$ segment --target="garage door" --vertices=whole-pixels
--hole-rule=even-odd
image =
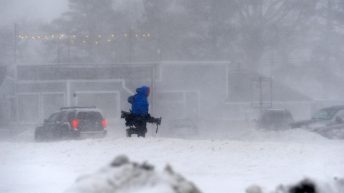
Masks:
[[[47,118],[53,113],[59,111],[60,108],[64,106],[65,106],[64,99],[64,94],[62,93],[60,94],[42,94],[42,98],[43,106],[42,114],[43,118]]]
[[[22,95],[18,95],[18,121],[21,122],[31,123],[36,122],[39,120],[39,95],[37,94],[24,94]]]
[[[107,119],[115,119],[120,118],[120,98],[119,93],[77,93],[77,97],[78,103],[77,101],[78,106],[95,106],[100,109],[101,109],[104,115]]]

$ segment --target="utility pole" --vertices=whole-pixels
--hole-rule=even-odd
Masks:
[[[160,64],[161,62],[161,49],[158,48],[157,51],[157,59]]]
[[[18,36],[16,35],[18,34],[17,30],[18,32],[17,25],[15,22],[14,27],[14,63],[16,66],[17,60],[17,40]]]
[[[129,63],[132,63],[133,62],[134,52],[135,47],[134,49],[133,47],[133,38],[134,34],[133,31],[133,27],[130,27],[128,34],[128,53],[129,51],[128,56],[129,58],[128,59]]]
[[[258,91],[258,104],[259,112],[262,113],[263,109],[266,108],[271,108],[272,106],[272,79],[270,78],[265,78],[261,76],[260,76],[252,82],[256,83]],[[269,88],[269,92],[264,92],[264,91],[266,87],[266,83],[269,83],[268,90]],[[265,97],[266,94],[270,95],[268,101],[267,100]],[[265,102],[267,101],[268,103]]]
[[[263,109],[263,84],[262,86],[263,82],[263,78],[260,76],[258,79],[259,95],[259,107],[261,113]]]
[[[71,62],[71,52],[70,54],[71,50],[71,43],[69,39],[67,39],[67,55],[68,61],[66,62],[70,64]]]
[[[327,65],[331,65],[331,59],[333,56],[334,51],[333,50],[333,46],[331,45],[333,32],[333,21],[332,23],[333,18],[333,14],[332,12],[333,8],[333,4],[332,0],[328,0],[327,3],[326,23],[327,27],[326,31],[327,35],[326,33],[327,48],[329,52],[326,58]]]
[[[58,41],[56,41],[57,43],[56,42],[57,46],[57,63],[60,64],[61,62],[61,54],[62,50],[61,46]]]
[[[156,103],[155,99],[156,87],[155,89],[156,85],[156,64],[152,64],[151,67],[151,85],[150,89],[151,93],[150,91],[151,103],[151,112],[154,116],[155,110],[155,101]]]
[[[18,27],[16,23],[14,25],[14,65],[13,71],[14,75],[13,74],[14,82],[14,98],[13,96],[14,102],[14,107],[11,107],[11,110],[14,115],[14,120],[12,121],[17,122],[19,120],[18,107],[17,89],[18,72],[17,65],[17,47],[18,29],[17,29]]]

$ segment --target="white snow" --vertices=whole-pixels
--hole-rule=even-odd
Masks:
[[[156,166],[156,170],[162,170],[166,164],[170,164],[176,172],[180,173],[188,180],[193,181],[201,191],[207,193],[213,193],[244,192],[247,187],[253,184],[258,184],[267,189],[271,190],[281,183],[285,184],[297,182],[305,177],[309,177],[326,182],[335,177],[344,177],[344,140],[329,140],[316,134],[301,130],[297,130],[274,132],[257,131],[252,129],[229,130],[221,135],[205,133],[198,139],[178,139],[157,137],[137,138],[124,138],[117,134],[110,134],[113,129],[109,129],[110,135],[103,139],[89,139],[83,140],[36,143],[31,139],[32,131],[13,140],[0,142],[0,192],[13,193],[56,193],[63,192],[74,183],[79,176],[92,173],[113,160],[117,155],[124,154],[134,161],[140,162],[147,161]]]

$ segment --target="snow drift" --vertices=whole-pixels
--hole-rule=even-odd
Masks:
[[[344,193],[344,178],[333,178],[330,182],[326,183],[307,178],[306,178],[295,184],[291,185],[279,185],[274,192],[268,192],[270,193]],[[269,193],[265,191],[264,192],[262,187],[257,185],[252,185],[246,189],[246,193]]]
[[[175,173],[168,164],[162,172],[156,171],[153,166],[145,162],[141,164],[135,162],[131,162],[126,156],[122,155],[115,158],[113,162],[99,171],[93,174],[80,177],[72,187],[65,192],[68,193],[132,193],[144,193],[148,192],[153,193],[200,193],[200,192],[193,183],[188,181],[180,175]]]

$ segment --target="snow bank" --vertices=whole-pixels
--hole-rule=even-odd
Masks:
[[[65,192],[68,193],[132,193],[196,193],[200,193],[193,183],[189,182],[180,175],[174,172],[170,166],[166,166],[162,172],[155,171],[153,166],[145,162],[141,164],[134,162],[130,162],[128,158],[122,155],[115,158],[112,163],[93,174],[80,177],[72,187]]]
[[[329,183],[325,183],[310,179],[307,179],[307,178],[295,184],[291,185],[279,185],[274,192],[269,191],[269,193],[344,193],[344,178],[333,178]],[[264,193],[264,192],[268,193],[267,191],[263,191],[263,188],[257,185],[252,185],[246,189],[246,193]]]

